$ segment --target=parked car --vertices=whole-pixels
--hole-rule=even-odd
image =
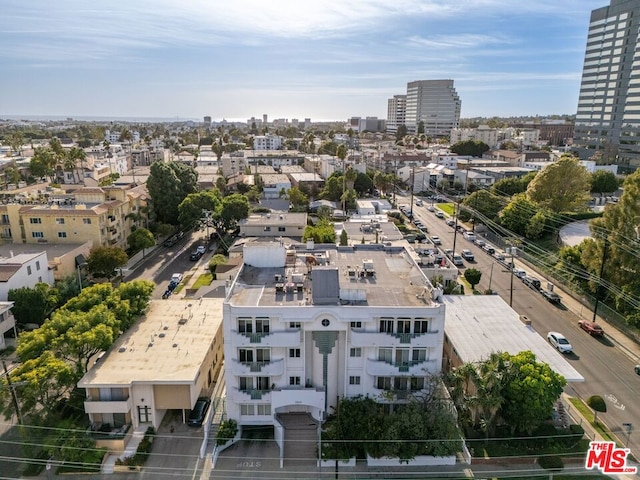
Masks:
[[[522,279],[524,283],[532,289],[538,292],[541,288],[541,284],[540,280],[535,277],[527,275]]]
[[[475,241],[476,239],[476,237],[474,233],[470,231],[466,231],[463,233],[463,237],[466,239],[470,241]]]
[[[197,246],[196,251],[202,254],[203,256],[206,252],[206,247],[201,245],[199,246]]]
[[[446,224],[449,226],[454,227],[455,225],[455,220],[451,218],[450,218],[446,220]]]
[[[603,336],[604,332],[603,328],[598,324],[594,322],[586,320],[578,320],[578,326],[584,330],[592,336]]]
[[[415,203],[417,206],[421,206],[423,205],[423,201],[421,200],[416,200]]]
[[[485,243],[486,242],[482,239],[476,237],[476,239],[474,241],[475,244],[480,247],[484,247]]]
[[[202,257],[203,253],[197,250],[195,251],[193,251],[190,255],[190,260],[192,261],[196,261],[200,259]]]
[[[474,261],[474,255],[471,251],[467,249],[463,249],[461,252],[461,256],[466,260],[472,262],[470,261]]]
[[[556,293],[552,291],[546,290],[542,290],[541,292],[545,299],[551,303],[560,304],[561,302],[561,297]]]
[[[182,280],[183,278],[183,274],[179,273],[174,273],[171,278],[171,281],[175,281],[178,285]]]
[[[166,299],[170,297],[173,291],[174,290],[169,288],[163,293],[162,298],[162,299]]]
[[[516,267],[514,268],[513,269],[513,276],[514,274],[517,278],[524,279],[526,276],[526,271],[525,271],[522,269]]]
[[[453,264],[458,267],[464,266],[463,258],[460,255],[456,254],[454,256],[453,254],[452,260]]]
[[[494,255],[495,253],[495,249],[492,245],[488,244],[485,244],[482,248],[485,252],[491,255]]]
[[[441,211],[436,211],[435,214],[436,217],[442,219],[444,218],[444,213]]]
[[[174,245],[176,241],[177,240],[173,237],[172,237],[168,239],[162,244],[166,247],[170,247]]]
[[[441,245],[442,242],[441,241],[439,237],[440,236],[431,236],[431,242],[435,245]]]
[[[451,258],[453,254],[453,250],[451,249],[444,249],[443,251],[445,255],[446,256],[450,258]]]
[[[428,211],[433,212],[435,211],[435,209],[433,205],[429,205],[427,208]]]
[[[635,365],[634,370],[637,375],[640,375],[640,363],[639,365]]]
[[[203,422],[211,402],[211,399],[198,399],[194,407],[191,411],[187,422],[189,426],[194,426],[198,427],[201,426]]]
[[[551,345],[555,348],[562,353],[572,353],[572,347],[568,339],[561,334],[557,332],[548,332],[547,338]]]

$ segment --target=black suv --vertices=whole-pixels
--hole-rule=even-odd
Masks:
[[[201,398],[197,400],[197,401],[188,418],[188,425],[198,427],[202,425],[211,402],[211,399]]]
[[[190,255],[190,259],[191,261],[195,261],[199,260],[202,256],[203,254],[199,251],[193,251]]]

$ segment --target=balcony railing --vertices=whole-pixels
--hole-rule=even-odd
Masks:
[[[376,376],[396,376],[400,374],[404,374],[414,376],[423,376],[430,372],[435,372],[436,362],[432,360],[398,362],[390,362],[379,360],[367,359],[367,373]]]
[[[260,400],[262,399],[264,395],[268,394],[272,390],[266,389],[267,390],[251,389],[246,389],[244,390],[242,389],[239,391],[249,396],[251,400]]]
[[[351,332],[351,342],[354,347],[388,347],[404,345],[412,345],[418,347],[436,347],[442,340],[442,336],[439,330],[434,330],[424,333],[394,333],[366,331],[354,328]]]
[[[281,358],[277,359],[273,359],[269,361],[251,362],[240,362],[233,358],[231,367],[233,375],[249,375],[253,373],[260,373],[266,376],[278,376],[283,374],[284,370],[284,359]]]
[[[233,343],[238,346],[257,344],[264,346],[283,347],[291,347],[299,345],[301,340],[299,328],[292,330],[285,330],[265,332],[251,333],[233,331],[236,335]]]

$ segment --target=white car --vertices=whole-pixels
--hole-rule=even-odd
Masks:
[[[206,252],[206,247],[204,246],[198,246],[195,250],[201,254],[205,254]]]
[[[441,245],[441,241],[439,237],[437,236],[431,236],[431,240],[434,245]]]
[[[433,205],[429,205],[427,208],[428,211],[433,212],[435,211],[435,209]]]
[[[561,334],[557,332],[548,332],[547,338],[551,345],[555,348],[562,353],[572,353],[572,347],[568,339]]]
[[[176,284],[181,282],[183,278],[183,274],[179,273],[174,273],[171,278],[171,282],[175,282]]]

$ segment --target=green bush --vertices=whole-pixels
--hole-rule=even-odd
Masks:
[[[234,419],[230,419],[221,423],[216,436],[216,445],[223,445],[236,436],[238,429],[237,423]]]
[[[538,460],[538,464],[543,468],[547,470],[561,470],[564,468],[564,464],[562,458],[554,455],[539,457]]]

